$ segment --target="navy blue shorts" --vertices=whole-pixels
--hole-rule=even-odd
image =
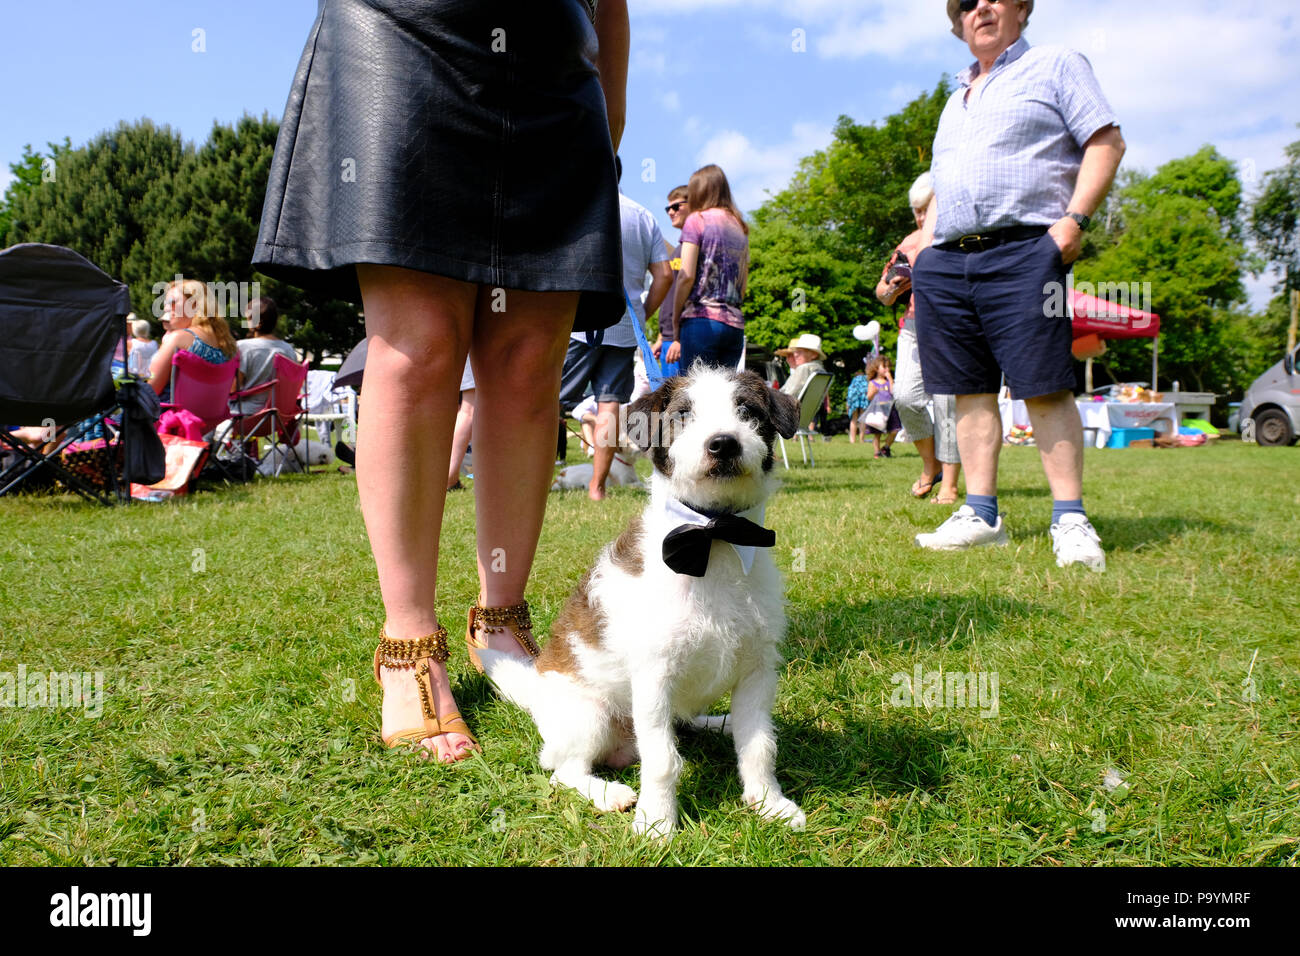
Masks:
[[[1067,270],[1054,239],[1046,232],[1042,237],[1007,243],[987,251],[966,253],[931,247],[919,253],[912,275],[918,341],[925,390],[932,394],[997,394],[1003,374],[1016,399],[1029,399],[1075,388],[1076,377],[1073,364],[1071,320],[1064,306]]]
[[[588,344],[571,338],[564,362],[560,392],[560,403],[566,414],[583,400],[589,382],[597,402],[614,402],[625,404],[630,400],[634,385],[633,358],[636,348]]]

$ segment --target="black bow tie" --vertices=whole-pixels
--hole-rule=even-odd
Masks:
[[[715,539],[740,546],[771,547],[775,545],[775,533],[745,518],[734,515],[720,515],[702,526],[683,524],[670,532],[663,541],[662,552],[664,563],[677,573],[700,577],[706,574],[711,544]]]

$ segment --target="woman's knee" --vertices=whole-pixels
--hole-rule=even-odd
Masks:
[[[425,399],[446,393],[449,399],[454,399],[456,394],[450,384],[453,380],[458,382],[463,364],[463,357],[457,357],[455,342],[448,342],[445,338],[437,345],[410,340],[393,342],[386,339],[372,336],[369,341],[366,359],[365,382],[367,386],[396,388],[405,398],[416,400]]]

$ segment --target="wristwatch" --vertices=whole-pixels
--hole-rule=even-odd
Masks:
[[[1091,218],[1083,214],[1067,211],[1066,217],[1073,219],[1079,227],[1081,231],[1086,231],[1089,227],[1091,223]]]

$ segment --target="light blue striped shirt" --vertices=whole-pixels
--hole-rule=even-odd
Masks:
[[[971,82],[979,73],[978,61],[957,75],[958,86],[943,111],[933,145],[932,177],[938,203],[934,243],[952,242],[964,236],[1020,225],[1051,225],[1063,217],[1072,198],[1086,142],[1097,132],[1118,122],[1084,55],[1060,46],[1031,47],[1022,36],[995,61],[987,79],[972,91]]]

